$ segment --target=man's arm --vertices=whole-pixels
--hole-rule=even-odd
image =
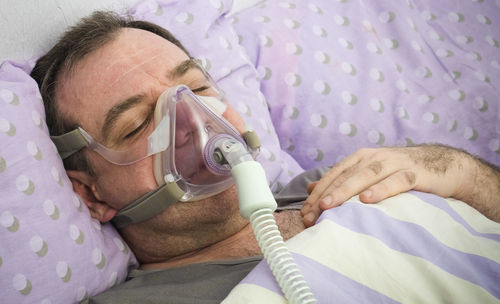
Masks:
[[[362,149],[353,154],[334,166],[317,182],[310,186],[310,195],[301,210],[305,226],[312,226],[322,211],[339,205],[354,195],[360,194],[360,200],[366,203],[376,203],[388,197],[410,190],[416,190],[436,194],[443,197],[452,197],[466,202],[492,220],[500,222],[500,172],[499,168],[471,155],[465,151],[442,145],[420,145],[422,146],[392,148]]]

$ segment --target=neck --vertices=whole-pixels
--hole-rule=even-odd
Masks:
[[[259,255],[262,255],[250,225],[249,223],[239,231],[231,236],[223,240],[201,249],[178,256],[161,262],[153,263],[149,263],[141,265],[141,269],[147,270],[152,269],[161,269],[175,267],[204,262],[242,258]],[[283,211],[275,214],[276,222],[283,237],[286,240],[293,236],[304,229],[299,210]]]

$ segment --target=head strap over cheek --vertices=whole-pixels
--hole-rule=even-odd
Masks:
[[[117,229],[123,228],[131,224],[138,223],[149,219],[160,213],[171,205],[179,201],[184,194],[184,193],[175,182],[167,182],[166,184],[156,189],[145,194],[123,209],[118,212],[112,220],[112,222]]]

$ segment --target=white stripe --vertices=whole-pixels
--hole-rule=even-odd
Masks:
[[[469,205],[461,201],[449,198],[445,200],[451,208],[456,212],[475,230],[480,233],[496,234],[500,236],[500,224],[489,219],[475,209]]]
[[[379,209],[389,216],[404,221],[416,224],[424,228],[442,243],[450,247],[460,251],[485,257],[494,261],[500,264],[500,242],[479,236],[472,235],[464,226],[457,222],[446,212],[426,202],[415,196],[408,193],[404,193],[394,197],[386,199],[378,204],[364,204],[358,201],[348,201],[352,203],[362,204],[369,207]],[[492,228],[496,225],[497,232],[500,232],[500,224],[490,225]]]
[[[291,239],[287,243],[292,251],[307,256],[332,269],[391,298],[404,303],[499,303],[497,299],[480,286],[454,276],[428,261],[424,259],[393,250],[374,237],[354,232],[329,220],[325,220],[320,223],[308,229]],[[329,282],[333,287],[336,282]]]
[[[287,302],[284,297],[270,290],[260,286],[252,284],[244,283],[236,286],[224,300],[221,304],[249,304],[253,303],[260,304],[264,303],[287,304]]]

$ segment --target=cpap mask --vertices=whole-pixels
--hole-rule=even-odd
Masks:
[[[153,155],[154,176],[159,187],[137,199],[117,213],[112,221],[117,228],[122,228],[130,224],[144,221],[160,213],[173,203],[198,200],[215,195],[227,189],[234,184],[229,165],[222,164],[215,167],[206,162],[213,162],[215,143],[224,138],[239,142],[252,156],[256,157],[260,143],[255,132],[247,131],[242,135],[222,116],[227,107],[224,97],[211,78],[203,72],[210,86],[205,91],[206,96],[197,95],[184,85],[180,85],[170,88],[161,94],[157,101],[154,113],[154,128],[148,136],[142,135],[139,140],[133,141],[124,149],[111,149],[98,142],[81,127],[65,134],[52,137],[63,159],[84,147],[96,152],[108,161],[117,165],[130,165]]]

